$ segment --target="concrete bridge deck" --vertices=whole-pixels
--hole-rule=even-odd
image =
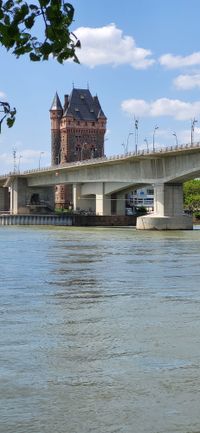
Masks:
[[[53,201],[52,186],[60,184],[68,184],[73,185],[74,199],[74,208],[84,204],[92,208],[98,215],[109,215],[111,211],[111,194],[117,194],[118,198],[117,213],[124,214],[124,196],[126,192],[141,186],[150,184],[154,186],[155,200],[154,210],[155,214],[149,221],[161,224],[165,228],[190,228],[189,217],[183,216],[183,196],[182,185],[184,181],[200,176],[200,142],[192,145],[184,145],[159,149],[153,152],[141,152],[87,160],[70,163],[16,173],[16,172],[0,176],[0,187],[11,188],[11,212],[17,215],[24,206],[28,196],[38,189],[43,195],[43,200]],[[143,217],[141,228],[157,228],[155,227],[144,227],[149,217]],[[173,226],[172,221],[177,223]],[[46,199],[44,196],[46,190]]]

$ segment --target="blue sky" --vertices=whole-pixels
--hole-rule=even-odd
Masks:
[[[133,151],[135,146],[134,127],[134,116],[139,119],[138,149],[146,149],[146,138],[150,149],[152,145],[154,128],[158,126],[155,133],[155,147],[174,145],[177,137],[179,145],[190,141],[191,122],[195,119],[194,141],[200,141],[200,45],[199,28],[200,4],[199,0],[126,0],[122,2],[115,0],[102,0],[98,2],[91,0],[75,0],[71,2],[75,8],[75,18],[72,29],[82,42],[82,49],[77,51],[81,66],[69,61],[60,66],[55,60],[39,63],[30,62],[27,57],[17,59],[1,47],[0,52],[1,65],[0,74],[0,96],[17,108],[17,118],[13,129],[8,129],[4,124],[0,140],[0,172],[4,173],[13,169],[13,149],[16,149],[16,163],[21,169],[38,168],[39,160],[42,167],[50,164],[50,131],[49,110],[56,90],[62,102],[65,94],[70,93],[73,85],[78,88],[89,88],[93,95],[97,94],[108,120],[105,147],[106,155],[122,153],[128,141],[129,151]]]

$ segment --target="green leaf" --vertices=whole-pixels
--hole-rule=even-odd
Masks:
[[[74,7],[69,3],[64,3],[63,6],[64,11],[68,13],[67,14],[71,21],[73,20],[74,16]]]
[[[45,7],[49,4],[49,0],[39,0],[39,2],[41,6],[41,7]]]
[[[38,11],[39,10],[38,6],[34,5],[35,4],[30,4],[29,7],[30,10],[33,10]]]
[[[15,121],[15,118],[7,118],[6,122],[7,122],[8,127],[11,128],[13,125]]]
[[[31,61],[40,61],[41,57],[40,56],[35,54],[36,53],[31,52],[29,55]]]
[[[35,22],[35,15],[33,14],[31,15],[27,18],[26,18],[24,22],[25,22],[25,24],[26,28],[31,29],[33,26]]]
[[[4,7],[6,11],[7,9],[7,11],[12,8],[13,8],[14,4],[13,0],[9,0],[5,2]]]
[[[6,25],[10,25],[10,16],[6,14],[4,16],[4,22]]]

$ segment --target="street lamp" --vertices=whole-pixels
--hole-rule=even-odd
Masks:
[[[92,160],[95,156],[95,153],[97,149],[93,144],[91,147],[91,158]]]
[[[39,168],[40,170],[41,157],[44,153],[43,150],[41,153],[40,151],[39,162]]]
[[[135,128],[135,154],[137,154],[138,146],[138,133],[139,123],[139,119],[137,119],[134,115],[134,120],[135,124],[134,122]]]
[[[79,148],[78,146],[78,150],[80,150],[80,160],[81,162],[84,158],[83,159],[84,153],[85,147],[86,147],[88,143],[86,142],[85,142],[81,144]]]
[[[147,152],[149,152],[149,147],[147,138],[145,138],[144,141],[146,144],[147,148]]]
[[[59,153],[56,157],[56,165],[59,165],[60,163],[60,155]]]
[[[122,143],[122,145],[124,149],[124,154],[126,154],[126,147],[125,143]]]
[[[129,139],[132,134],[133,136],[133,132],[129,132],[127,139],[126,147],[125,152],[126,153],[128,153]]]
[[[194,133],[195,125],[198,121],[194,118],[195,119],[191,120],[191,146],[193,143]]]
[[[20,172],[20,161],[22,157],[22,155],[19,156],[18,165],[18,172]]]
[[[155,150],[155,138],[156,130],[160,128],[156,125],[154,129],[153,136],[153,153]]]
[[[176,133],[175,132],[171,134],[175,137],[176,144],[178,147],[178,139]]]

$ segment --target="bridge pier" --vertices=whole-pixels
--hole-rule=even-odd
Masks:
[[[111,194],[105,194],[105,185],[103,182],[99,182],[95,184],[88,184],[84,185],[78,184],[73,184],[73,207],[75,212],[78,208],[82,210],[87,210],[91,209],[96,215],[100,215],[104,216],[107,215],[111,215]]]
[[[44,208],[48,206],[53,209],[54,207],[54,195],[52,187],[29,187],[28,183],[26,178],[21,178],[16,176],[16,177],[12,179],[10,186],[10,213],[13,215],[28,214],[32,212],[31,206],[34,210],[34,206],[37,206],[37,213],[39,207]],[[37,198],[36,202],[32,201],[33,197]]]
[[[77,183],[78,184],[73,184],[73,209],[74,211],[81,210],[87,210],[92,209],[94,212],[95,210],[95,197],[93,197],[83,196],[82,191],[82,185]]]
[[[160,184],[154,184],[154,213],[150,215],[147,215],[137,218],[137,229],[148,230],[192,230],[193,227],[192,216],[184,215],[183,208],[183,185],[179,183],[164,183]]]
[[[116,215],[125,215],[125,193],[122,191],[117,193],[116,210]]]
[[[102,216],[109,215],[107,216],[111,215],[111,196],[110,194],[106,195],[105,192],[105,184],[104,182],[97,184],[96,197],[96,215],[100,215]]]
[[[0,187],[0,212],[7,211],[9,211],[9,192],[8,188],[2,187]]]

